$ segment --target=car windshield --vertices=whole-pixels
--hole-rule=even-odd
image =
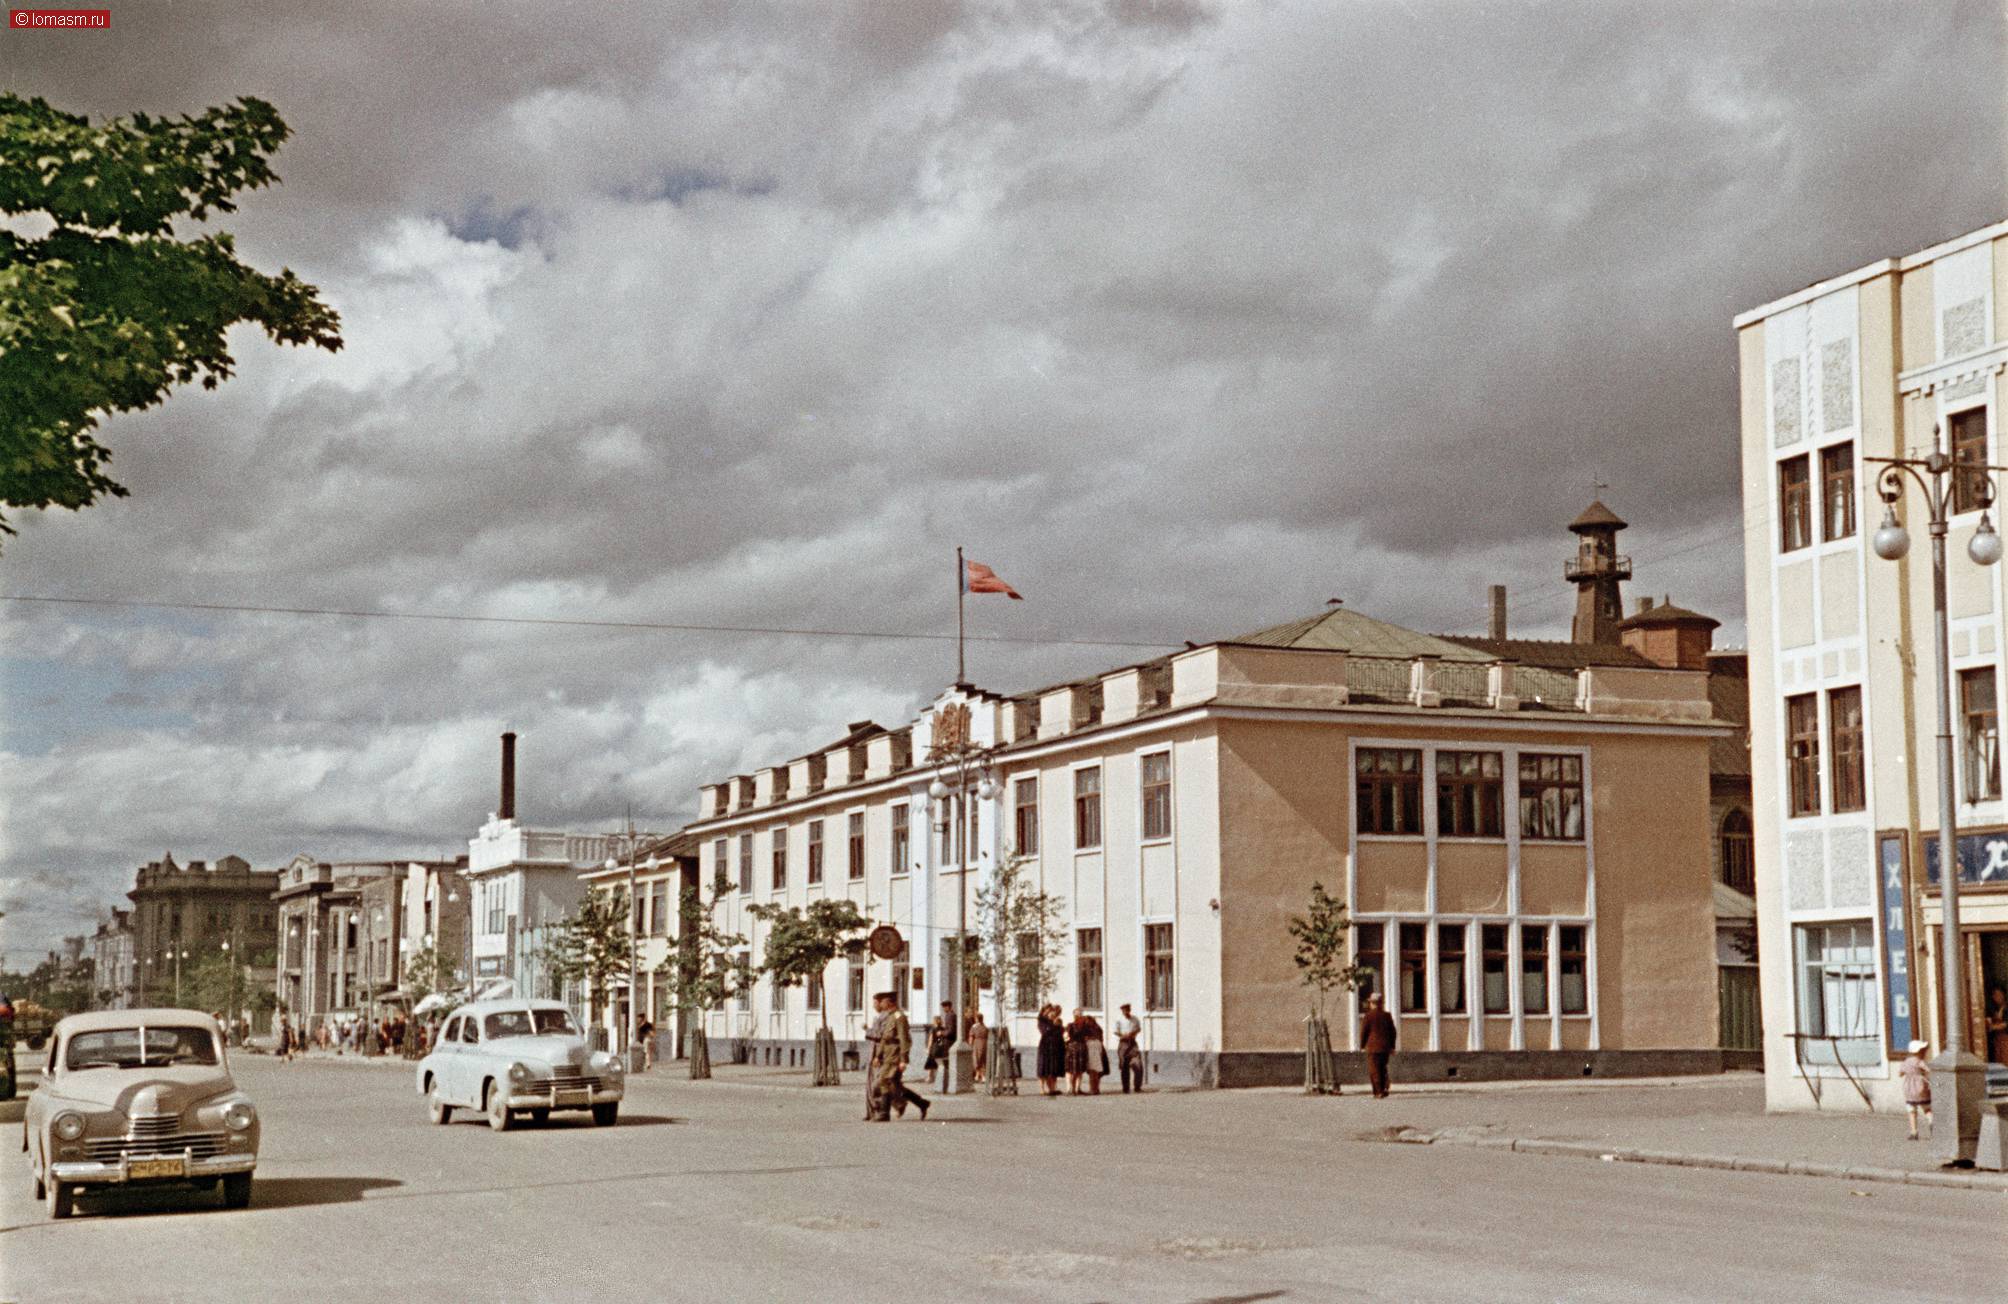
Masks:
[[[536,1031],[540,1034],[549,1034],[580,1035],[580,1029],[573,1019],[569,1011],[562,1009],[539,1009],[533,1011]]]
[[[78,1032],[69,1038],[65,1054],[65,1066],[72,1070],[105,1067],[124,1068],[175,1065],[217,1065],[220,1061],[214,1037],[207,1029],[191,1026],[152,1026],[144,1028],[120,1028]]]

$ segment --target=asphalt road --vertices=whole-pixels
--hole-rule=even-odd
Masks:
[[[434,1128],[401,1067],[243,1058],[236,1070],[264,1113],[264,1146],[252,1208],[223,1212],[212,1197],[121,1196],[83,1204],[77,1219],[49,1223],[10,1128],[0,1154],[0,1300],[1070,1300],[1212,1301],[1670,1299],[1998,1299],[2008,1274],[2008,1210],[1996,1195],[1702,1170],[1591,1163],[1454,1147],[1377,1144],[1356,1138],[1404,1120],[1404,1102],[1240,1092],[940,1102],[929,1123],[860,1124],[861,1092],[685,1082],[674,1068],[636,1080],[618,1128],[568,1121],[500,1135],[474,1119]],[[0,1107],[0,1122],[20,1119],[20,1103]],[[1458,1106],[1434,1099],[1436,1120]]]

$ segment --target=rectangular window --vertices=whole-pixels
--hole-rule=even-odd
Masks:
[[[1804,454],[1781,461],[1778,470],[1778,484],[1780,527],[1780,551],[1787,553],[1808,547],[1812,541],[1809,459]]]
[[[1493,752],[1439,751],[1436,755],[1439,836],[1502,838],[1504,789],[1501,753]]]
[[[1510,979],[1508,943],[1508,926],[1504,924],[1483,924],[1481,928],[1482,963],[1481,980],[1483,1011],[1488,1015],[1510,1014]]]
[[[847,957],[847,1010],[851,1013],[860,1013],[865,1007],[867,969],[864,951],[860,949],[849,953]]]
[[[1467,927],[1462,924],[1444,924],[1438,926],[1437,974],[1439,1010],[1444,1014],[1463,1014],[1467,1011],[1466,970]]]
[[[1567,1015],[1588,1013],[1588,959],[1586,943],[1587,927],[1582,925],[1563,925],[1558,930],[1558,982],[1561,1013]]]
[[[1077,1004],[1084,1009],[1098,1011],[1103,1010],[1103,954],[1102,931],[1099,927],[1077,930]]]
[[[865,854],[865,817],[863,812],[853,812],[847,818],[847,875],[851,880],[864,878]],[[820,864],[816,867],[817,877],[816,881],[820,881]]]
[[[769,982],[770,992],[770,1010],[776,1013],[785,1013],[787,1009],[787,996],[788,988],[776,977],[770,976]]]
[[[1880,1062],[1880,1005],[1876,984],[1872,929],[1868,920],[1835,924],[1797,926],[1795,930],[1799,1032],[1806,1036],[1799,1049],[1806,1063],[1863,1065]]]
[[[788,856],[787,831],[785,827],[773,830],[771,837],[772,846],[771,861],[771,881],[770,886],[773,891],[783,891],[787,888],[788,872]],[[812,845],[812,863],[814,858]]]
[[[669,885],[668,880],[658,880],[649,886],[650,933],[658,937],[671,935]]]
[[[729,890],[731,884],[728,839],[720,838],[713,842],[714,858],[714,894],[722,894]]]
[[[1529,840],[1579,841],[1584,837],[1582,757],[1574,755],[1523,753],[1519,758],[1519,814],[1522,838]]]
[[[1830,542],[1851,537],[1856,533],[1855,485],[1853,443],[1842,443],[1822,450],[1820,454],[1823,540]]]
[[[1952,501],[1954,513],[1961,513],[1979,510],[1984,504],[1989,472],[1983,469],[1987,461],[1986,410],[1983,406],[1950,415],[1951,455],[1957,468],[1954,473]]]
[[[1523,925],[1521,931],[1522,1010],[1526,1015],[1547,1014],[1549,1010],[1548,983],[1549,931],[1547,925]]]
[[[1399,1010],[1403,1013],[1427,1013],[1427,928],[1422,923],[1402,923],[1398,929],[1400,942],[1398,997]]]
[[[1835,689],[1828,694],[1832,804],[1835,812],[1861,811],[1866,808],[1861,688]]]
[[[1019,1013],[1034,1012],[1038,1007],[1041,993],[1040,971],[1042,960],[1039,936],[1036,932],[1021,932],[1016,937],[1016,970],[1014,986],[1014,1006]]]
[[[941,798],[941,810],[936,812],[938,849],[937,858],[939,867],[960,863],[956,854],[960,816],[958,799],[953,796]]]
[[[1959,694],[1962,722],[1965,800],[1970,803],[1997,799],[2001,796],[1995,670],[1992,666],[1960,671],[1959,676]]]
[[[749,894],[753,891],[753,835],[744,833],[740,838],[738,891]]]
[[[1821,810],[1820,785],[1820,738],[1816,695],[1807,694],[1786,698],[1790,814],[1794,816],[1817,815]]]
[[[1362,748],[1356,754],[1356,816],[1360,834],[1418,835],[1422,833],[1421,752],[1415,749]]]
[[[1175,1006],[1175,966],[1173,925],[1168,922],[1144,925],[1145,967],[1145,1007],[1147,1011],[1171,1011]]]
[[[823,820],[808,821],[807,830],[807,846],[806,879],[808,884],[815,885],[823,882],[824,857]]]
[[[1038,851],[1038,830],[1039,822],[1038,799],[1038,778],[1035,776],[1016,780],[1013,786],[1014,793],[1015,851],[1019,856],[1036,856]]]
[[[1097,766],[1074,771],[1074,785],[1075,843],[1076,849],[1098,848],[1102,841],[1101,813],[1101,769]]]
[[[1143,756],[1140,763],[1142,795],[1142,836],[1146,841],[1171,837],[1172,825],[1170,752],[1159,752]]]
[[[1356,926],[1355,962],[1367,971],[1367,977],[1359,990],[1361,998],[1374,994],[1386,995],[1385,970],[1386,966],[1384,925],[1378,923],[1361,923]]]
[[[820,977],[811,977],[805,981],[805,997],[807,1011],[820,1011],[822,1004],[822,983]]]
[[[908,874],[910,866],[910,825],[909,808],[906,803],[897,803],[890,808],[890,873],[896,876]]]
[[[908,994],[912,974],[910,943],[902,941],[897,957],[892,961],[892,979],[891,988],[896,1002],[902,1009],[911,1003]]]
[[[736,993],[736,1004],[739,1011],[745,1012],[752,1010],[752,984],[744,979],[751,973],[751,952],[742,950],[736,953],[735,962],[736,972],[743,977],[735,979]]]

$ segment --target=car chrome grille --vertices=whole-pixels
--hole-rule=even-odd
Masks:
[[[88,1139],[84,1143],[86,1157],[92,1161],[115,1162],[123,1155],[177,1155],[188,1152],[198,1159],[213,1157],[224,1152],[228,1140],[222,1132],[184,1132],[142,1137],[132,1136]]]
[[[598,1078],[590,1076],[566,1075],[555,1075],[549,1081],[550,1089],[563,1092],[582,1091],[599,1086]]]
[[[127,1134],[129,1138],[149,1140],[174,1135],[180,1124],[180,1116],[173,1114],[143,1114],[130,1117]]]

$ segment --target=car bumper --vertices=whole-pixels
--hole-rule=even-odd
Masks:
[[[617,1103],[624,1097],[624,1084],[600,1085],[579,1089],[563,1090],[547,1087],[541,1089],[534,1083],[513,1085],[507,1098],[508,1106],[514,1110],[542,1110],[586,1109],[598,1104]]]
[[[183,1175],[179,1177],[134,1177],[131,1172],[133,1160],[174,1159],[173,1155],[149,1156],[127,1156],[116,1162],[92,1161],[56,1161],[50,1167],[51,1175],[58,1181],[76,1184],[138,1184],[198,1180],[253,1171],[257,1161],[256,1154],[231,1154],[205,1158],[183,1158]]]

